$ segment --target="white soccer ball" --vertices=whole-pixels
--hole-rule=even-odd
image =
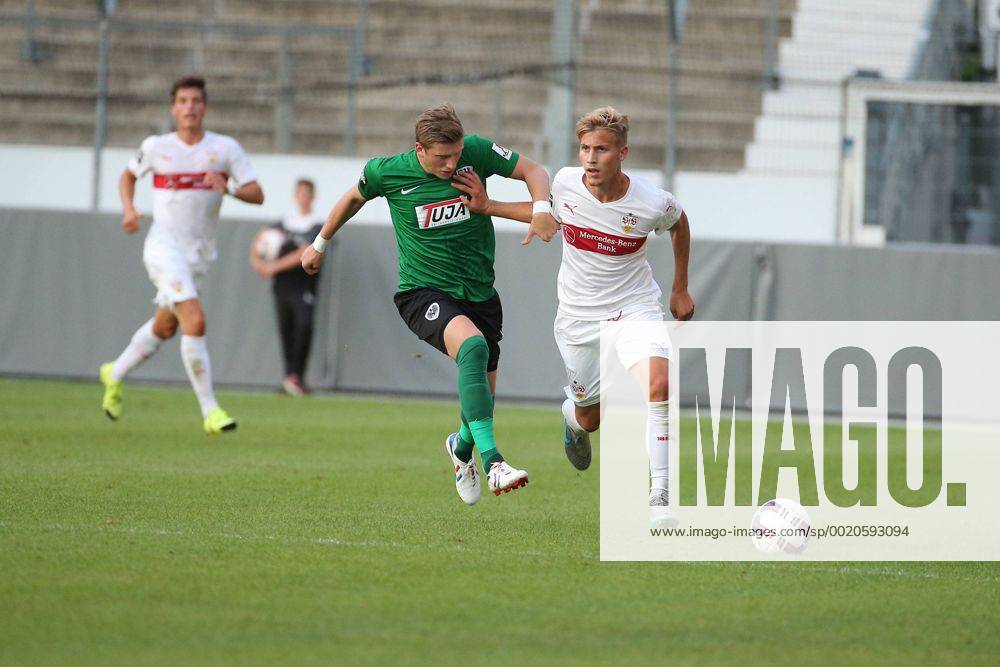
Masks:
[[[266,262],[270,262],[277,259],[281,249],[287,239],[284,233],[277,229],[269,228],[262,231],[259,235],[255,244],[255,254],[262,260]]]
[[[811,534],[810,518],[806,510],[796,501],[782,498],[778,498],[765,503],[758,508],[753,517],[751,524],[751,538],[755,547],[761,552],[770,553],[800,554],[807,548]]]

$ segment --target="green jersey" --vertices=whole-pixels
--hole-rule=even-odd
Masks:
[[[391,156],[371,159],[365,166],[358,186],[361,195],[366,199],[382,196],[387,199],[399,251],[399,291],[423,287],[438,289],[458,299],[478,302],[487,300],[495,294],[494,278],[495,235],[491,217],[471,212],[460,197],[464,194],[453,187],[451,182],[426,173],[418,161],[415,150]],[[517,163],[520,155],[483,137],[467,134],[457,170],[471,169],[484,181],[494,173],[509,178]]]

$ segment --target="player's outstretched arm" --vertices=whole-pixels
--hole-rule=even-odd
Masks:
[[[119,193],[123,208],[123,216],[121,224],[122,228],[129,234],[139,231],[142,214],[135,209],[134,204],[135,186],[137,178],[129,169],[125,169],[120,177],[119,188]]]
[[[327,243],[339,229],[359,211],[367,201],[361,194],[356,183],[337,202],[312,245],[305,248],[302,255],[301,264],[304,270],[311,275],[317,274],[322,265]]]
[[[680,219],[670,230],[670,235],[673,247],[675,264],[674,279],[669,300],[669,307],[671,314],[678,320],[684,321],[692,319],[695,309],[695,305],[688,291],[688,268],[690,249],[690,229],[686,212],[682,212]]]
[[[541,165],[521,155],[510,177],[525,182],[533,202],[533,214],[529,231],[522,243],[527,245],[536,234],[546,242],[550,242],[559,229],[558,223],[551,214],[550,184],[548,174]]]
[[[471,212],[484,214],[494,217],[500,217],[527,223],[531,222],[533,215],[531,202],[501,202],[489,199],[484,185],[478,174],[471,170],[457,174],[453,178],[453,187],[466,194],[462,197]]]

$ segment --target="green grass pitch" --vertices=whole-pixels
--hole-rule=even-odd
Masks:
[[[342,397],[293,400],[275,395],[221,392],[222,404],[241,421],[237,433],[213,439],[201,434],[195,399],[188,389],[126,386],[126,417],[112,424],[101,414],[99,385],[0,379],[0,665],[128,664],[464,664],[496,661],[517,664],[995,664],[999,653],[1000,567],[991,563],[618,564],[598,561],[598,473],[573,471],[562,454],[558,410],[498,406],[498,442],[511,461],[532,473],[527,489],[467,507],[458,500],[442,442],[457,421],[457,404]]]

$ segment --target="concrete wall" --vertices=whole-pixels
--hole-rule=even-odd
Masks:
[[[1000,320],[1000,252],[911,247],[886,250],[705,241],[694,240],[690,284],[702,320],[776,319],[781,320]],[[0,210],[0,373],[93,378],[98,365],[118,354],[136,328],[152,314],[153,292],[140,260],[143,235],[128,236],[119,229],[117,215],[10,209]],[[452,395],[455,379],[454,363],[414,337],[399,318],[391,299],[396,285],[396,247],[390,227],[348,224],[338,237],[326,266],[309,382],[319,388]],[[503,352],[498,392],[502,398],[551,399],[559,396],[565,375],[551,332],[556,303],[555,282],[561,249],[558,241],[520,246],[521,230],[498,233],[496,267],[505,313]],[[219,384],[275,387],[281,378],[280,354],[270,289],[247,265],[248,245],[257,225],[229,220],[220,224],[220,258],[209,276],[204,294],[214,372]],[[174,340],[135,373],[149,380],[186,381]],[[653,237],[649,245],[649,256],[660,285],[670,285],[673,265],[669,239]]]

